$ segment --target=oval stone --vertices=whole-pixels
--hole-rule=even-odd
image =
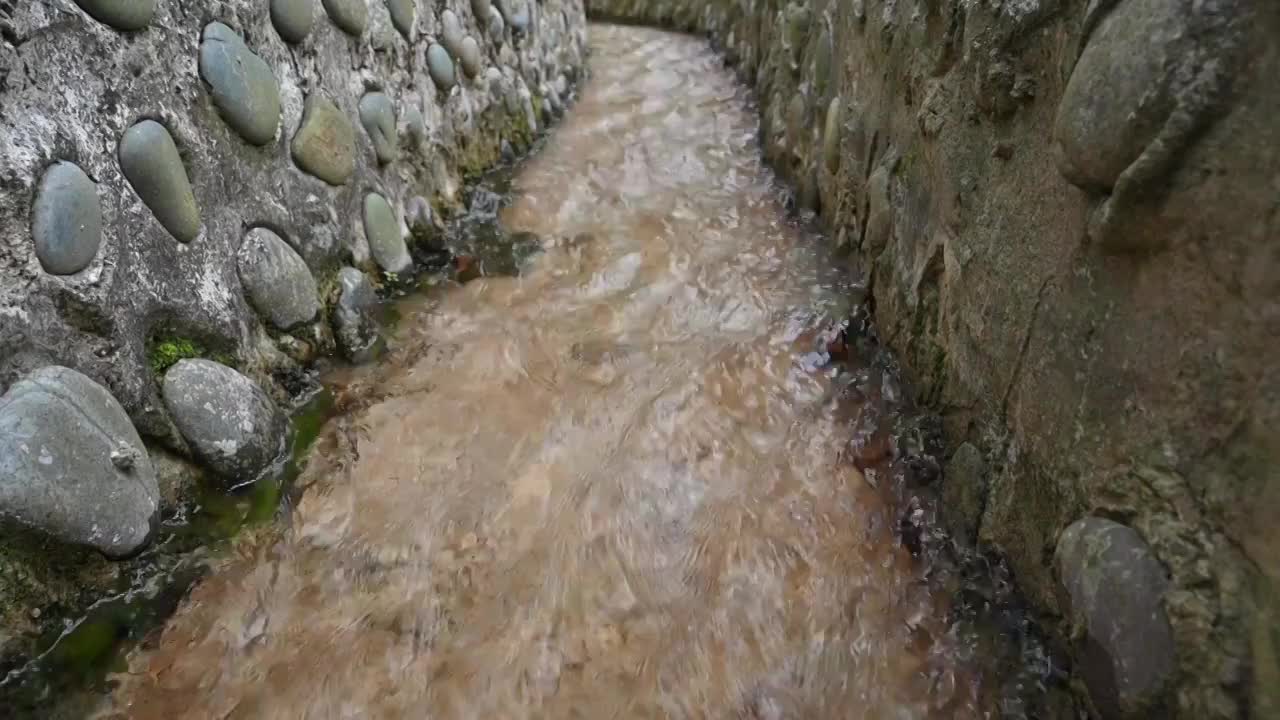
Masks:
[[[126,131],[119,144],[118,151],[119,160],[123,173],[135,191],[164,228],[180,242],[187,243],[195,239],[200,231],[200,215],[183,161],[169,132],[164,126],[154,120],[143,120]]]
[[[412,260],[408,252],[397,214],[388,201],[379,193],[370,193],[365,197],[363,215],[365,231],[373,258],[380,268],[389,273],[404,273],[412,267]]]
[[[214,101],[226,122],[249,143],[260,146],[268,144],[274,139],[280,119],[281,109],[278,84],[266,62],[248,48],[239,35],[224,23],[214,22],[206,26],[203,33],[199,59],[199,68],[201,75],[209,86]]]
[[[58,162],[48,168],[41,179],[32,214],[32,232],[36,255],[45,271],[56,275],[69,275],[81,271],[91,263],[99,249],[102,233],[102,217],[96,184],[76,165],[69,162]]]
[[[501,42],[505,31],[505,22],[501,13],[497,8],[490,7],[488,13],[488,24],[487,28],[490,38],[495,42]]]
[[[350,360],[358,362],[367,358],[378,339],[378,328],[376,314],[378,299],[373,287],[363,272],[351,267],[342,267],[338,274],[340,293],[334,312],[335,333],[337,342],[344,355]]]
[[[525,0],[497,0],[497,5],[507,24],[516,32],[524,32],[530,26],[530,14]]]
[[[472,36],[468,36],[463,39],[460,54],[460,62],[467,77],[472,78],[476,77],[480,72],[482,68],[482,54],[478,43]]]
[[[432,43],[427,49],[426,56],[429,74],[436,86],[441,90],[447,92],[456,85],[456,73],[453,61],[448,52],[442,45]]]
[[[94,19],[118,30],[127,31],[144,29],[153,19],[157,0],[76,0],[77,5]]]
[[[1144,717],[1152,702],[1158,699],[1174,669],[1176,649],[1162,600],[1169,583],[1165,571],[1141,536],[1131,528],[1103,518],[1089,517],[1074,522],[1063,532],[1055,552],[1055,562],[1069,602],[1070,615],[1074,626],[1083,630],[1085,647],[1080,668],[1092,701],[1104,718]]]
[[[281,38],[289,43],[300,43],[310,32],[314,23],[315,11],[314,0],[271,0],[270,13],[274,25]]]
[[[1188,35],[1185,5],[1165,0],[1131,0],[1119,4],[1096,28],[1076,63],[1059,105],[1053,131],[1060,173],[1075,185],[1091,189],[1110,190],[1125,169],[1136,159],[1157,135],[1175,105],[1171,85],[1173,80],[1166,68],[1176,64],[1175,41]]]
[[[364,31],[367,24],[368,13],[367,0],[322,0],[322,4],[333,23],[343,31],[353,36],[359,37]]]
[[[462,45],[465,34],[459,19],[453,11],[446,9],[441,14],[441,42],[453,58],[461,58]]]
[[[415,0],[385,0],[393,26],[407,39],[411,38],[416,16],[416,7]]]
[[[471,0],[471,7],[473,11],[473,15],[477,22],[484,22],[488,17],[491,6],[491,0]]]
[[[247,233],[237,255],[238,274],[253,307],[279,330],[287,330],[315,319],[320,309],[319,295],[316,283],[304,260],[277,234],[267,228],[254,228]]]
[[[385,94],[378,92],[367,93],[360,101],[358,109],[361,123],[372,141],[377,159],[383,164],[392,162],[398,158],[398,144],[396,119],[393,104]]]
[[[348,181],[355,169],[355,136],[354,129],[346,116],[326,97],[317,93],[313,93],[306,98],[302,122],[292,141],[291,150],[294,160],[301,169],[332,185],[342,185]]]
[[[212,361],[200,359],[184,359],[172,366],[164,375],[162,386],[163,399],[179,431],[199,458],[235,486],[252,482],[271,466],[284,449],[287,424],[283,415],[263,390],[248,378],[231,368]]]
[[[159,490],[153,468],[144,445],[124,410],[107,389],[75,370],[55,365],[37,370],[15,384],[0,399],[0,515],[69,544],[91,547],[110,557],[124,557],[143,547],[152,532],[152,522],[159,505]]]
[[[407,104],[401,116],[405,125],[406,135],[411,145],[414,146],[420,145],[426,138],[426,130],[425,119],[416,102]]]

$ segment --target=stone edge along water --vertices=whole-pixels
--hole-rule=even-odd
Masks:
[[[0,9],[0,98],[0,327],[0,442],[7,465],[0,482],[0,662],[28,653],[40,623],[60,622],[46,607],[74,610],[121,582],[127,558],[147,546],[161,516],[189,498],[193,475],[215,488],[238,486],[274,469],[284,448],[290,391],[280,383],[326,353],[364,360],[378,335],[377,290],[389,274],[413,274],[412,241],[438,251],[438,222],[459,209],[465,179],[499,163],[504,146],[526,151],[543,127],[527,101],[541,103],[541,88],[574,84],[585,56],[585,19],[580,0],[546,0],[520,32],[495,28],[489,5],[457,0],[442,5],[414,0],[231,0],[212,8],[171,0],[57,0]]]

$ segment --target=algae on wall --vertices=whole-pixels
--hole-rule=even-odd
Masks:
[[[1077,663],[1076,676],[1103,714],[1233,718],[1277,707],[1274,619],[1280,615],[1280,537],[1273,528],[1280,513],[1280,445],[1271,429],[1280,413],[1280,372],[1270,360],[1280,343],[1280,255],[1271,239],[1280,236],[1280,86],[1271,80],[1280,72],[1280,7],[1262,0],[994,0],[986,1],[588,0],[593,15],[708,33],[757,91],[765,158],[794,185],[797,205],[818,210],[834,241],[850,250],[872,289],[881,334],[901,356],[917,393],[942,413],[951,448],[972,448],[949,461],[946,481],[976,484],[943,492],[969,501],[947,506],[954,527],[1007,557],[1023,590],[1063,640],[1082,653],[1099,600],[1073,596],[1061,580],[1078,554],[1054,554],[1065,529],[1088,518],[1106,518],[1133,529],[1169,579],[1157,600],[1176,641],[1176,661],[1157,696],[1116,697],[1105,678],[1085,678],[1085,665],[1147,661],[1140,646],[1103,646],[1103,659]]]

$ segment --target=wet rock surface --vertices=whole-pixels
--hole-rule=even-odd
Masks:
[[[291,150],[294,160],[301,169],[332,185],[343,185],[349,180],[355,169],[355,144],[354,129],[349,119],[330,99],[320,94],[313,93],[306,98],[302,122],[291,143]]]
[[[378,340],[379,334],[376,312],[378,304],[377,294],[367,277],[355,268],[343,267],[338,272],[339,298],[334,311],[335,336],[343,355],[353,362],[359,362],[367,359]]]
[[[53,274],[66,275],[77,273],[89,265],[97,254],[102,238],[102,214],[96,184],[74,163],[58,162],[48,168],[42,177],[32,212],[32,235],[36,255],[45,271]]]
[[[371,193],[365,196],[363,207],[363,217],[365,232],[373,259],[384,272],[399,274],[406,272],[412,267],[412,260],[407,250],[398,215],[386,198],[379,193]]]
[[[76,0],[76,4],[93,18],[118,30],[133,31],[146,28],[155,15],[156,0]]]
[[[145,120],[128,129],[119,141],[118,154],[121,169],[138,196],[151,211],[157,221],[179,242],[189,243],[199,235],[201,227],[200,215],[183,160],[168,130],[155,120]]]
[[[279,235],[265,228],[254,228],[246,234],[237,256],[238,275],[254,308],[278,329],[287,330],[316,318],[321,306],[315,280],[305,262]]]
[[[327,14],[333,23],[344,32],[355,37],[359,37],[364,33],[368,20],[368,0],[320,0]]]
[[[1162,601],[1169,584],[1167,573],[1135,530],[1105,519],[1089,517],[1073,523],[1062,534],[1054,557],[1068,600],[1072,622],[1082,631],[1082,671],[1093,703],[1104,718],[1149,717],[1160,708],[1161,695],[1174,671],[1175,646]]]
[[[188,359],[178,362],[166,371],[163,380],[164,401],[182,435],[199,459],[233,486],[253,482],[279,458],[284,448],[286,421],[279,409],[258,385],[232,368],[210,360]]]
[[[394,106],[391,100],[383,93],[367,93],[360,101],[358,108],[361,123],[372,142],[378,161],[383,164],[395,161],[399,155],[399,146]]]
[[[214,22],[205,27],[201,44],[199,64],[200,74],[210,87],[213,100],[230,126],[252,145],[266,145],[274,139],[280,118],[281,108],[278,85],[269,66],[246,46],[242,38],[222,22]]]
[[[149,539],[159,500],[156,478],[143,443],[120,404],[97,382],[69,368],[52,366],[35,371],[12,386],[0,400],[0,518],[74,545],[91,547],[110,557],[126,556],[140,549]]]
[[[308,36],[314,24],[316,15],[316,0],[271,0],[270,13],[273,24],[281,38],[290,43],[300,43]]]

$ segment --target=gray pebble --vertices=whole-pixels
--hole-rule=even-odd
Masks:
[[[349,180],[355,169],[355,131],[348,119],[331,100],[315,91],[306,98],[302,122],[292,141],[291,150],[294,160],[301,169],[332,185],[343,185]]]
[[[444,47],[433,43],[428,47],[426,55],[429,74],[435,84],[441,91],[448,92],[456,85],[456,74],[453,61]]]
[[[162,385],[163,400],[177,427],[196,455],[233,487],[253,482],[279,458],[284,448],[287,424],[283,415],[263,390],[251,380],[233,369],[212,361],[200,359],[185,359],[178,362],[165,373]]]
[[[415,23],[416,9],[415,0],[385,0],[393,24],[405,39],[411,39],[413,28]]]
[[[478,43],[472,36],[468,36],[463,39],[460,54],[460,62],[467,77],[472,78],[476,77],[480,72],[482,68],[482,54]]]
[[[89,265],[97,254],[102,236],[102,217],[96,184],[76,165],[69,162],[57,162],[47,169],[41,180],[32,212],[32,232],[36,255],[45,271],[52,274],[65,275],[77,273]]]
[[[358,37],[363,34],[367,24],[368,14],[367,0],[322,0],[322,4],[333,23],[343,31],[353,36]]]
[[[516,32],[525,32],[530,26],[530,14],[525,0],[497,0],[496,4],[508,25]]]
[[[483,23],[488,17],[491,6],[491,0],[471,0],[471,5],[474,17],[478,23]]]
[[[118,30],[127,31],[144,29],[153,19],[157,0],[76,0],[77,5],[95,19]]]
[[[363,215],[364,225],[372,256],[380,268],[389,273],[404,273],[412,268],[412,260],[408,252],[397,214],[386,198],[377,193],[370,193],[365,197]]]
[[[398,157],[398,143],[396,119],[393,104],[387,96],[380,92],[372,92],[367,94],[360,100],[358,108],[361,123],[371,140],[379,163],[385,164],[395,161]]]
[[[107,389],[75,370],[57,366],[43,367],[14,384],[0,399],[0,515],[69,544],[94,548],[109,557],[123,557],[138,551],[148,540],[159,503],[159,489],[146,449],[124,410]],[[112,459],[128,457],[129,463]]]
[[[401,115],[405,128],[405,134],[409,141],[411,146],[421,145],[426,140],[426,129],[424,117],[416,101],[406,105]]]
[[[456,14],[451,10],[446,9],[440,14],[441,24],[441,42],[453,58],[457,59],[461,57],[462,45],[465,34],[460,21]]]
[[[488,11],[488,19],[487,28],[490,38],[495,42],[500,42],[503,38],[505,30],[505,22],[501,13],[496,7],[490,7]]]
[[[310,32],[314,22],[315,12],[314,0],[271,0],[270,12],[273,23],[279,35],[288,43],[300,43]]]
[[[353,362],[359,362],[368,358],[378,339],[377,309],[378,299],[375,291],[365,274],[354,268],[342,267],[338,274],[340,293],[334,312],[335,333],[337,342],[344,355]]]
[[[1162,602],[1168,583],[1166,572],[1139,534],[1127,526],[1102,518],[1086,517],[1070,525],[1062,534],[1055,552],[1055,563],[1069,602],[1070,617],[1076,630],[1082,630],[1090,662],[1080,667],[1092,701],[1104,718],[1146,717],[1146,710],[1157,700],[1173,671],[1176,653],[1172,632]]]
[[[199,67],[201,75],[209,85],[213,99],[223,117],[231,127],[250,143],[259,146],[268,144],[274,139],[280,119],[281,107],[278,84],[266,62],[247,47],[240,36],[223,23],[215,22],[205,26],[200,50]]]
[[[247,233],[237,255],[239,277],[254,308],[278,329],[287,330],[315,319],[320,309],[319,295],[316,283],[304,260],[277,233],[265,228],[254,228]]]
[[[152,120],[143,120],[127,130],[119,143],[118,152],[121,168],[132,187],[163,227],[180,242],[187,243],[195,239],[200,231],[200,215],[182,159],[170,134],[164,126]]]

